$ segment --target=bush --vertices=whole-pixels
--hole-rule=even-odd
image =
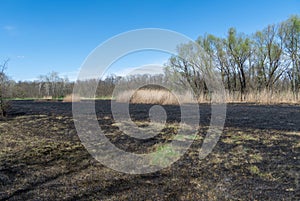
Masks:
[[[0,100],[0,118],[3,118],[7,116],[7,113],[10,107],[10,102],[6,100],[2,100],[4,99]]]

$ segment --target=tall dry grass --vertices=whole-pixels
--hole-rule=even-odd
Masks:
[[[196,103],[193,101],[192,94],[187,93],[185,94],[173,95],[170,91],[158,89],[140,89],[136,91],[125,91],[120,93],[116,95],[116,101],[121,102],[127,102],[139,104],[149,104],[172,105],[178,105],[180,101],[180,103]],[[295,97],[291,91],[277,92],[272,93],[265,90],[266,91],[248,93],[244,96],[242,101],[239,93],[230,93],[226,92],[225,95],[221,95],[215,94],[213,100],[214,102],[239,103],[243,102],[247,103],[268,104],[279,104],[283,103],[292,104],[299,104],[300,102],[295,99]],[[198,97],[197,101],[200,103],[208,103],[212,102],[211,96],[205,95],[203,94]]]
[[[70,95],[66,95],[63,99],[62,101],[65,102],[77,102],[81,101],[81,99],[79,95],[73,94],[68,94]]]
[[[183,95],[179,94],[175,95],[169,91],[165,90],[155,89],[140,89],[136,91],[130,90],[132,91],[125,91],[120,93],[116,95],[116,101],[121,102],[128,102],[138,104],[149,104],[170,105],[177,105],[180,103],[192,103],[197,101],[193,101],[192,94],[188,93],[187,93]]]
[[[230,94],[231,93],[226,93],[226,102],[230,103],[239,102],[255,103],[260,104],[280,104],[284,103],[289,104],[295,104],[300,103],[299,100],[297,101],[292,91],[270,92],[272,91],[262,90],[264,91],[256,92],[252,92],[248,93],[244,96],[242,102],[240,98],[240,93]]]

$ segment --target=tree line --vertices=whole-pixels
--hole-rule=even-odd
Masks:
[[[51,72],[46,75],[40,75],[37,80],[31,81],[18,81],[10,80],[6,75],[5,86],[5,95],[3,94],[6,99],[11,99],[18,98],[16,99],[30,98],[34,99],[45,98],[50,99],[48,98],[58,99],[62,98],[73,93],[73,89],[75,82],[81,87],[80,90],[81,95],[84,97],[85,95],[84,91],[89,90],[94,86],[98,86],[96,92],[95,97],[106,97],[111,95],[116,84],[117,79],[121,79],[114,75],[109,76],[103,80],[92,79],[83,81],[71,81],[66,77],[62,77],[56,72]]]
[[[185,44],[179,47],[178,56],[172,57],[167,64],[166,73],[173,81],[180,81],[180,77],[186,79],[190,85],[198,95],[207,93],[207,87],[202,72],[205,70],[210,70],[219,73],[227,91],[231,94],[238,93],[243,101],[249,93],[259,93],[263,91],[270,93],[279,93],[283,91],[291,91],[297,101],[298,100],[300,84],[300,20],[299,16],[293,16],[281,23],[270,25],[263,29],[253,34],[249,35],[237,32],[236,28],[230,28],[226,36],[222,38],[209,34],[198,38],[196,42],[206,54],[205,58],[201,57],[201,53],[195,51],[193,45],[189,44]]]

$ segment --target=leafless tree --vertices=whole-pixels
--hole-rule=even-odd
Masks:
[[[9,84],[9,80],[5,72],[7,68],[8,62],[10,60],[6,59],[0,66],[0,118],[2,118],[6,116],[8,108],[9,108],[9,101],[7,100],[8,96]]]

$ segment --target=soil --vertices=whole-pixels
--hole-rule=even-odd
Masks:
[[[177,161],[168,167],[153,173],[135,175],[118,172],[103,165],[92,157],[81,143],[76,131],[72,115],[72,103],[54,102],[13,101],[12,106],[7,119],[0,121],[0,200],[300,200],[300,105],[266,105],[244,104],[228,104],[226,121],[223,132],[217,144],[211,153],[204,159],[199,159],[199,150],[207,131],[210,122],[211,106],[207,104],[200,104],[200,125],[197,137],[187,152]],[[111,102],[99,100],[96,104],[97,119],[101,127],[106,133],[111,142],[121,149],[132,152],[145,152],[157,149],[157,144],[168,143],[171,137],[176,134],[175,124],[180,121],[180,106],[162,106],[166,109],[168,126],[160,134],[149,140],[137,140],[122,133],[113,119],[111,112]],[[145,125],[149,119],[149,110],[153,105],[130,105],[130,116],[135,121]]]

